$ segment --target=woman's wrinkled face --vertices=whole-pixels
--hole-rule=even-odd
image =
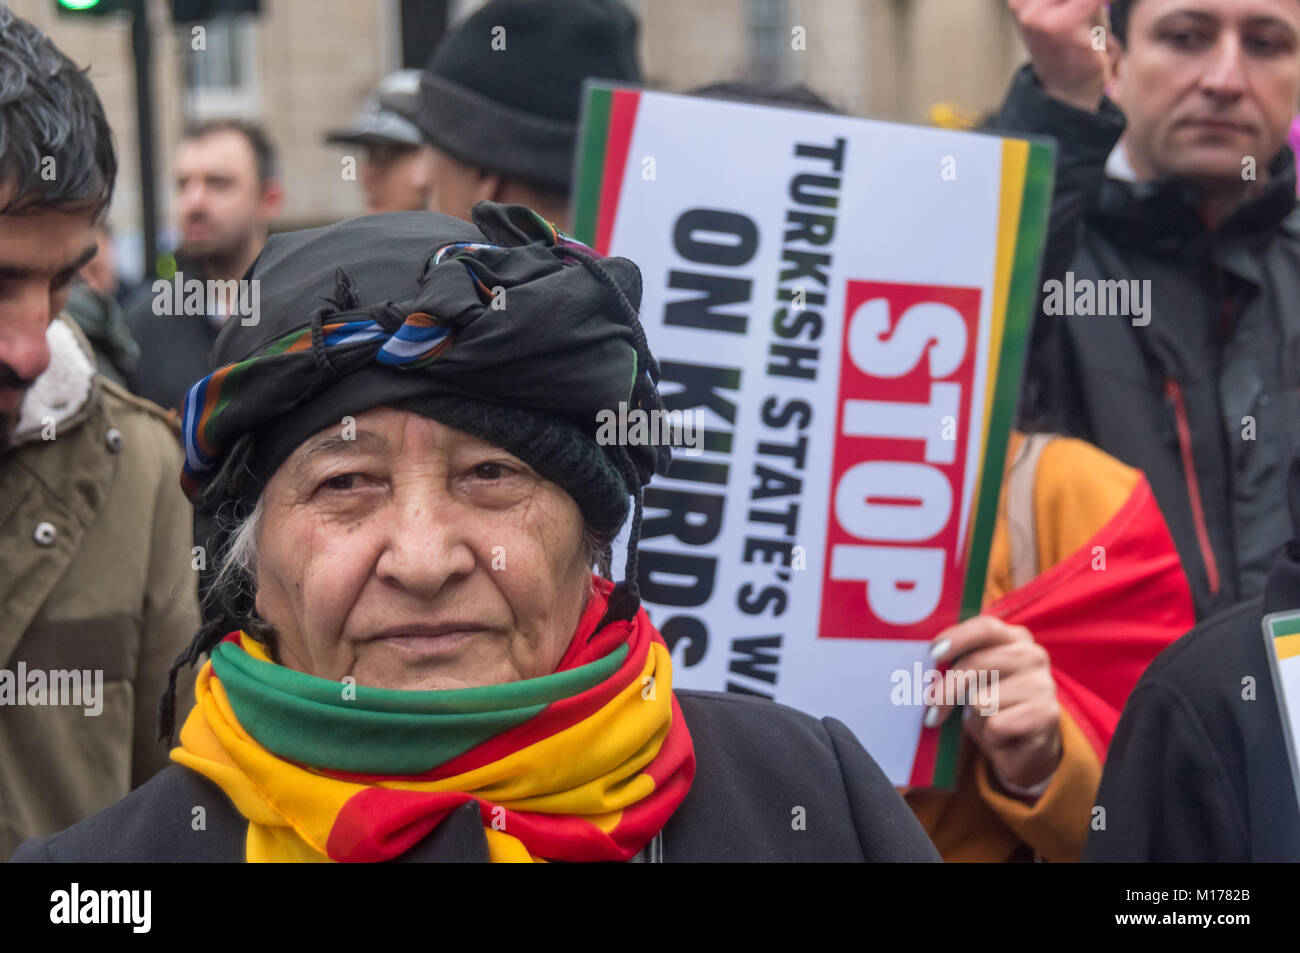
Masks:
[[[414,413],[381,407],[356,416],[354,434],[342,425],[314,435],[281,465],[265,489],[257,552],[257,611],[276,630],[280,660],[288,667],[334,681],[352,675],[357,685],[406,690],[446,689],[498,684],[552,673],[562,659],[591,589],[581,512],[568,494],[503,449]]]

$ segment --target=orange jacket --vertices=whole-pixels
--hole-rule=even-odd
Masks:
[[[969,738],[964,739],[959,757],[957,787],[950,791],[917,788],[904,791],[905,797],[946,861],[1002,861],[1041,858],[1050,861],[1075,861],[1081,856],[1101,773],[1101,758],[1064,708],[1061,716],[1062,757],[1054,777],[1043,795],[1033,805],[1001,790],[984,756]],[[1072,438],[1057,438],[1044,447],[1033,482],[1033,502],[1038,572],[1049,569],[1084,546],[1124,506],[1140,480],[1140,473],[1086,443]],[[983,604],[988,605],[1014,588],[1005,479],[991,549]],[[1024,437],[1013,433],[1007,453],[1007,471],[1018,456]]]

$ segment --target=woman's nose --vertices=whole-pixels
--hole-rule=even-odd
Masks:
[[[417,595],[431,597],[448,584],[473,572],[477,559],[466,532],[465,515],[454,512],[456,506],[444,497],[406,494],[406,499],[398,499],[388,508],[384,546],[375,572],[386,581]]]

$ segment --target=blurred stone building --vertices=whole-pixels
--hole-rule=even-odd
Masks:
[[[648,83],[674,92],[722,79],[745,78],[776,84],[803,83],[844,111],[868,117],[924,124],[932,105],[944,101],[973,116],[988,112],[1000,101],[1013,70],[1026,58],[1004,0],[680,0],[644,0],[629,4],[642,16],[643,62]]]
[[[342,150],[322,144],[323,130],[345,125],[369,89],[389,70],[420,65],[449,24],[479,6],[482,0],[262,0],[260,17],[226,17],[193,27],[172,24],[167,0],[149,0],[154,53],[154,102],[160,230],[167,237],[171,226],[169,156],[186,119],[235,116],[262,121],[278,147],[287,203],[278,228],[306,227],[358,214],[362,206],[358,184],[344,179]],[[642,61],[647,85],[676,92],[719,80],[754,79],[777,84],[802,82],[848,113],[925,124],[935,103],[945,102],[974,118],[995,107],[1023,54],[1004,0],[626,0],[642,21]],[[15,12],[39,25],[76,62],[88,66],[116,134],[122,168],[111,216],[125,268],[139,267],[140,191],[130,30],[116,18],[75,18],[57,15],[53,0],[6,0]]]

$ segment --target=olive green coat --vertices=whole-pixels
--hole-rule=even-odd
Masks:
[[[157,703],[171,662],[190,640],[197,624],[191,509],[177,484],[182,450],[161,409],[96,376],[85,338],[61,320],[50,326],[51,365],[25,397],[10,451],[0,453],[0,861],[6,860],[25,839],[58,831],[122,798],[167,763],[167,748],[155,743]],[[17,693],[38,701],[33,672],[90,671],[83,688],[97,697],[77,699],[66,681],[61,699],[49,691],[46,704],[17,704]],[[192,704],[192,677],[181,678],[177,710],[183,715]],[[95,672],[102,672],[101,690],[94,692]],[[27,672],[26,685],[18,684],[20,666]]]

